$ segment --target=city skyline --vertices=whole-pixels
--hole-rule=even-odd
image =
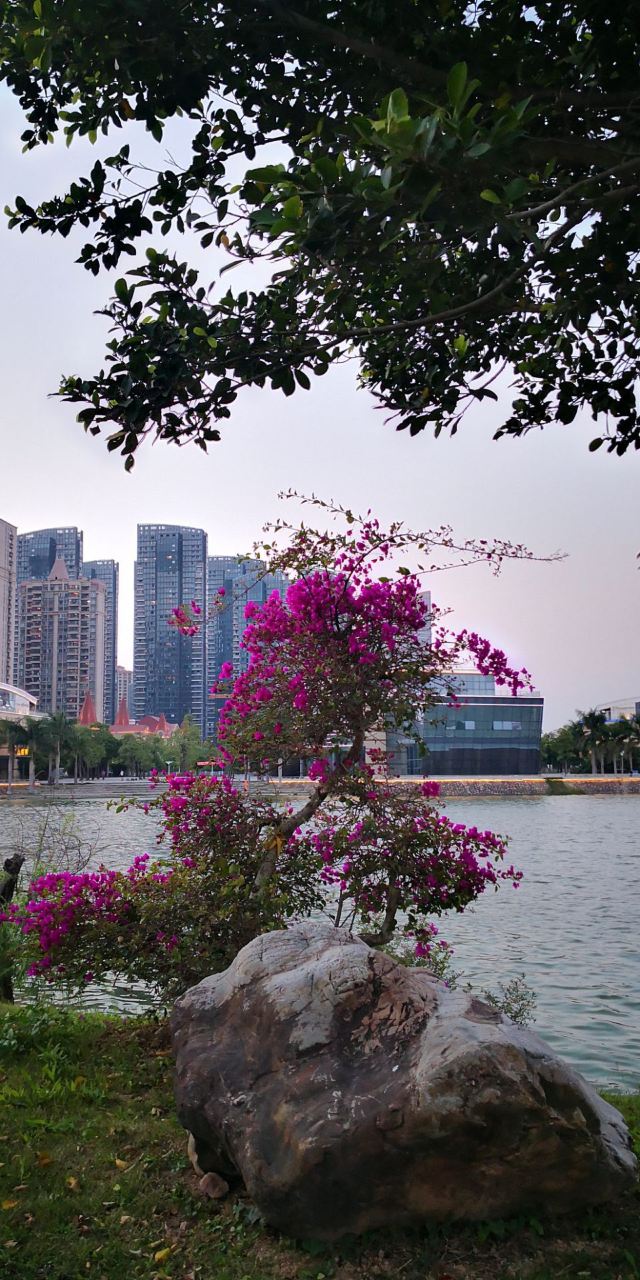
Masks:
[[[119,620],[114,667],[114,689],[116,680],[116,667],[120,666],[132,672],[134,665],[134,583],[135,547],[131,560],[112,561],[96,557],[95,561],[86,560],[81,562],[89,566],[95,563],[113,563],[120,579],[119,604]],[[599,676],[599,683],[593,683],[592,696],[584,698],[581,706],[570,707],[564,715],[553,707],[549,708],[545,683],[534,669],[534,685],[545,695],[545,715],[544,732],[558,727],[580,710],[636,698],[640,692],[640,672],[636,665],[636,680],[632,688],[615,688],[612,694],[608,673]],[[211,540],[205,529],[208,540],[207,565],[214,563],[227,567],[223,573],[229,574],[229,566],[236,566],[244,560],[244,573],[249,572],[252,561],[252,553],[239,550],[223,555],[211,554]],[[62,531],[79,535],[81,552],[86,531],[78,525],[52,525],[42,529],[31,529],[24,531],[30,535],[44,535]],[[230,613],[228,625],[235,636],[233,646],[236,665],[238,657],[238,620]],[[206,692],[215,677],[211,655],[215,652],[211,645],[206,665]],[[209,601],[218,584],[218,575],[222,586],[224,575],[208,574],[208,595]],[[507,645],[508,640],[491,629],[490,620],[485,632],[495,641]],[[203,722],[211,727],[215,718],[207,699]],[[541,571],[545,564],[533,564],[521,566],[530,571]],[[506,564],[506,575],[513,575],[520,566]],[[526,660],[527,651],[525,645],[516,653],[519,660]],[[15,524],[0,513],[0,527]],[[20,523],[17,523],[16,544],[24,535]],[[120,700],[116,690],[114,701],[114,720]],[[134,540],[140,522],[131,525]],[[131,694],[131,713],[135,705],[132,685]],[[165,527],[190,528],[194,526],[175,525]],[[93,538],[89,535],[88,546],[93,548]],[[13,675],[17,675],[14,658]],[[443,591],[442,599],[447,599],[447,593]],[[492,577],[489,584],[496,584]],[[451,579],[447,579],[446,587]]]

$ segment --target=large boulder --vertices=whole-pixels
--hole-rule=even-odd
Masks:
[[[481,1000],[446,987],[423,970],[404,967],[344,931],[308,920],[286,931],[267,934],[246,945],[226,972],[202,980],[178,1001],[172,1017],[179,1120],[191,1134],[199,1168],[242,1183],[267,1220],[290,1235],[330,1239],[376,1227],[432,1220],[502,1217],[524,1211],[567,1211],[616,1197],[635,1180],[636,1164],[622,1117],[536,1035],[518,1027]]]

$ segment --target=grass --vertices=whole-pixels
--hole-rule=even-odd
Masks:
[[[122,1020],[47,1008],[0,1009],[0,1276],[5,1280],[206,1280],[429,1280],[640,1280],[640,1200],[637,1189],[616,1205],[552,1223],[535,1219],[489,1222],[466,1228],[437,1228],[408,1233],[380,1233],[329,1249],[316,1243],[289,1241],[262,1225],[249,1201],[237,1197],[218,1204],[203,1198],[186,1155],[185,1135],[174,1120],[166,1026],[147,1020]],[[640,1094],[614,1100],[624,1113],[640,1150]]]

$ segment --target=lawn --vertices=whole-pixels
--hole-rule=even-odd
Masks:
[[[166,1024],[145,1020],[120,1020],[47,1008],[15,1009],[0,1005],[0,1275],[3,1280],[139,1280],[391,1280],[562,1280],[640,1280],[640,1197],[637,1189],[618,1204],[572,1218],[548,1222],[536,1218],[483,1223],[472,1228],[437,1228],[411,1233],[379,1233],[329,1249],[312,1241],[289,1241],[264,1226],[249,1201],[238,1197],[221,1203],[205,1199],[187,1157],[185,1135],[174,1118]],[[625,1115],[640,1150],[640,1094],[613,1099]]]

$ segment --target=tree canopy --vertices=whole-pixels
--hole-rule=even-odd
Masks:
[[[153,171],[139,166],[128,142],[61,193],[34,208],[17,196],[9,215],[11,225],[67,235],[78,224],[88,233],[79,260],[91,273],[128,264],[106,309],[113,326],[104,368],[92,377],[66,376],[60,393],[79,408],[79,421],[132,461],[145,435],[208,447],[243,387],[268,385],[290,395],[346,356],[359,360],[361,380],[401,430],[456,430],[467,406],[495,395],[502,370],[508,371],[509,402],[497,424],[497,436],[516,436],[554,422],[569,424],[585,407],[597,422],[591,446],[622,453],[640,445],[640,420],[635,388],[639,356],[637,195],[640,184],[639,12],[637,2],[618,6],[599,0],[478,0],[343,0],[328,6],[316,0],[119,0],[6,0],[0,25],[0,68],[25,109],[25,148],[80,135],[91,139],[140,121],[159,142],[170,118],[184,114],[184,153]],[[235,291],[218,275],[218,256],[206,277],[163,245],[162,237],[177,230],[229,255],[225,267],[267,260],[252,289]]]

